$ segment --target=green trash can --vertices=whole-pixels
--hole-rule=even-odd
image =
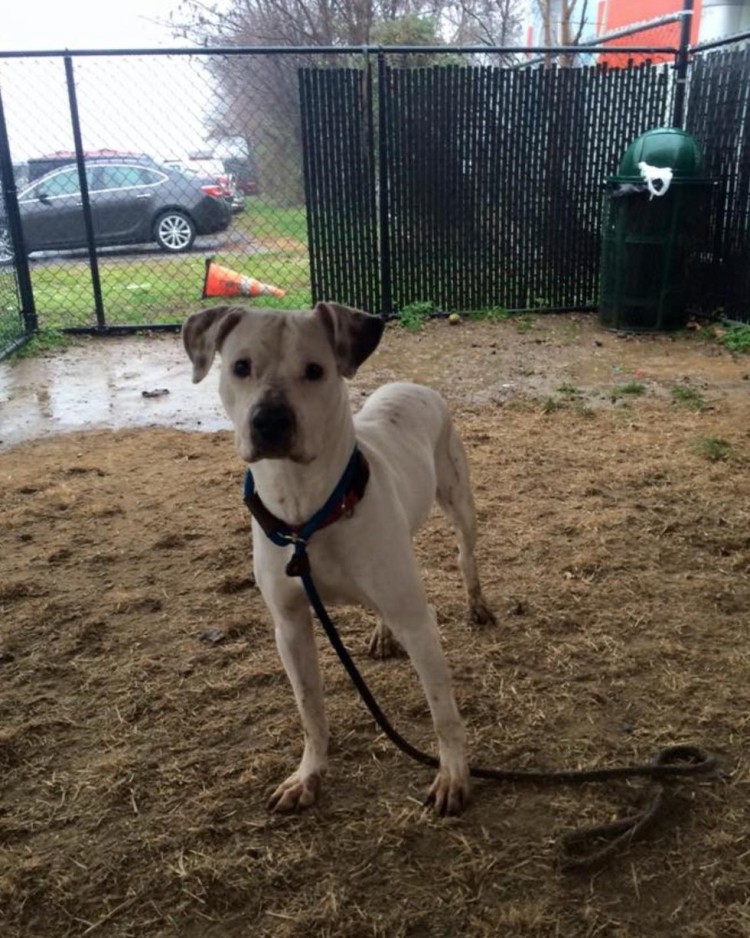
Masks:
[[[619,165],[617,175],[608,179],[603,226],[599,306],[599,321],[605,328],[633,332],[667,331],[683,328],[688,318],[692,281],[700,264],[700,251],[706,248],[714,183],[702,176],[702,155],[694,138],[679,129],[661,128],[649,131],[636,139],[627,149]],[[652,167],[672,169],[672,178],[663,194],[652,194],[639,168],[641,161]],[[651,187],[657,191],[663,186],[655,180]]]

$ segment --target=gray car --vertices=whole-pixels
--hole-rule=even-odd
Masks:
[[[95,238],[97,246],[137,244],[155,242],[163,251],[176,252],[188,250],[197,236],[223,231],[230,225],[231,213],[224,199],[215,195],[211,181],[188,175],[164,166],[120,159],[86,161],[86,173]],[[85,248],[87,244],[79,177],[77,166],[68,165],[47,173],[18,195],[26,252]],[[0,211],[0,258],[9,258],[11,248],[5,215]]]

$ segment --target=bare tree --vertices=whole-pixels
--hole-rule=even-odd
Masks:
[[[396,20],[403,17],[419,17],[439,21],[446,7],[446,0],[235,0],[229,8],[221,8],[201,0],[184,0],[175,19],[180,21],[180,29],[185,36],[207,42],[225,39],[237,44],[328,45],[362,45],[370,42],[372,29],[377,22]]]
[[[518,0],[233,0],[229,7],[219,7],[203,0],[184,0],[176,19],[180,34],[205,46],[323,46],[379,44],[440,45],[443,31],[450,28],[452,41],[507,45],[519,30]],[[300,64],[346,64],[345,57],[320,55],[301,59],[292,56],[238,55],[212,58],[208,65],[220,91],[208,133],[214,137],[241,137],[246,140],[258,171],[260,184],[266,193],[298,199],[302,198],[301,137],[296,71]],[[424,57],[414,60],[399,60],[398,64],[425,64]]]
[[[570,47],[578,45],[585,29],[588,13],[588,0],[536,0],[536,6],[542,21],[542,44],[549,47],[557,45]],[[555,58],[560,66],[569,67],[575,64],[576,53],[562,53]],[[553,54],[545,54],[545,65],[549,68],[553,59]]]
[[[445,17],[455,29],[452,41],[459,44],[482,44],[490,46],[509,46],[516,43],[520,34],[522,21],[520,0],[455,0],[446,9]]]

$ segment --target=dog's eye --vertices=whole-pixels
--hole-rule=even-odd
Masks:
[[[245,378],[250,376],[251,372],[251,361],[248,359],[239,359],[233,363],[232,371],[235,376],[239,378]]]
[[[305,369],[305,378],[310,381],[318,381],[323,377],[324,373],[323,367],[316,363],[308,363]]]

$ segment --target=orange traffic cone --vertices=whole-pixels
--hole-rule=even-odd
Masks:
[[[267,295],[279,298],[285,296],[285,291],[278,287],[261,282],[253,278],[242,275],[230,269],[217,265],[212,258],[207,258],[202,297],[241,296],[253,297]]]

